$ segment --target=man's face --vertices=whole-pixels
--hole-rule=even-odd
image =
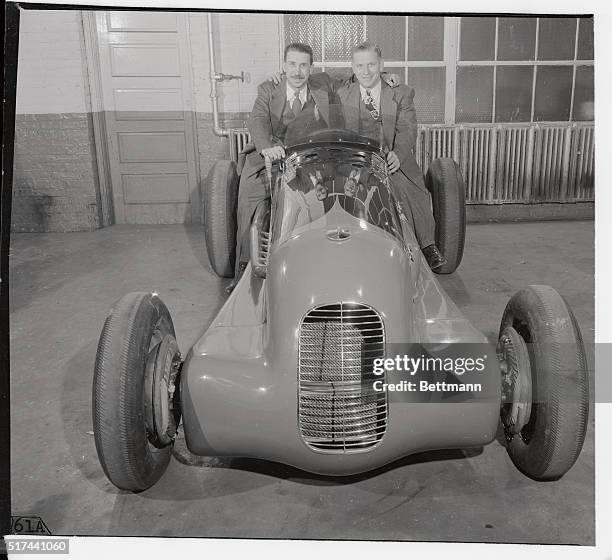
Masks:
[[[305,86],[311,71],[310,54],[297,51],[289,50],[286,55],[286,59],[283,66],[289,85],[295,89],[300,89]]]
[[[361,86],[365,88],[371,88],[377,85],[380,79],[380,75],[383,66],[383,62],[375,51],[368,50],[366,51],[360,51],[353,53],[352,62],[352,68],[355,75]]]

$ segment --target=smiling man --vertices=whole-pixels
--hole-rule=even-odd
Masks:
[[[425,186],[422,173],[413,154],[418,132],[413,89],[403,84],[391,89],[381,78],[383,63],[380,47],[366,41],[353,49],[352,62],[354,78],[348,81],[339,89],[338,94],[342,104],[346,128],[353,130],[379,141],[387,153],[387,161],[391,175],[392,186],[405,214],[413,223],[417,239],[430,267],[436,269],[447,263],[435,244],[435,223],[431,208],[429,194]]]
[[[249,230],[252,217],[258,203],[269,195],[265,169],[265,157],[269,157],[273,162],[285,156],[284,146],[306,135],[319,129],[337,126],[330,114],[330,105],[338,105],[334,92],[338,85],[325,73],[311,74],[313,54],[310,46],[300,43],[291,43],[284,48],[284,77],[277,83],[266,81],[258,86],[258,95],[247,124],[255,150],[249,153],[240,179],[238,205],[238,223],[236,257],[236,277],[238,278],[249,258]]]

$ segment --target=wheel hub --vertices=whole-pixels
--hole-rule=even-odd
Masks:
[[[523,429],[528,422],[531,414],[532,398],[532,381],[530,361],[527,346],[524,340],[514,328],[509,326],[504,329],[500,335],[497,347],[497,352],[500,363],[500,367],[502,374],[502,400],[501,417],[506,437],[509,441]]]
[[[165,447],[174,440],[180,420],[180,408],[177,381],[181,365],[180,352],[176,341],[172,335],[166,335],[159,343],[152,348],[147,357],[144,388],[144,399],[145,421],[148,438],[152,445],[159,448]]]

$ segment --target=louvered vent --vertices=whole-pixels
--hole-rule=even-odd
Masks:
[[[372,383],[376,378],[373,373],[373,360],[384,355],[385,334],[382,321],[378,313],[367,305],[355,303],[337,303],[313,308],[304,318],[300,327],[299,340],[299,398],[298,409],[300,432],[308,446],[316,450],[340,453],[366,450],[377,444],[383,437],[387,424],[387,401],[386,392],[372,390]]]
[[[526,203],[593,201],[594,197],[594,142],[593,125],[589,123],[550,124],[546,123],[505,124],[464,124],[452,126],[426,125],[419,127],[416,150],[417,161],[425,174],[433,158],[450,157],[459,163],[466,185],[466,202],[474,204]]]

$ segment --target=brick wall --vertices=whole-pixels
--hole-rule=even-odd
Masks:
[[[96,166],[83,47],[81,17],[79,11],[48,11],[22,10],[20,18],[20,37],[18,67],[12,223],[13,231],[64,231],[91,230],[99,227]]]
[[[93,230],[99,228],[98,205],[95,188],[96,175],[90,114],[86,113],[57,113],[53,114],[34,114],[16,115],[15,148],[12,218],[12,229],[17,232],[68,231]]]

